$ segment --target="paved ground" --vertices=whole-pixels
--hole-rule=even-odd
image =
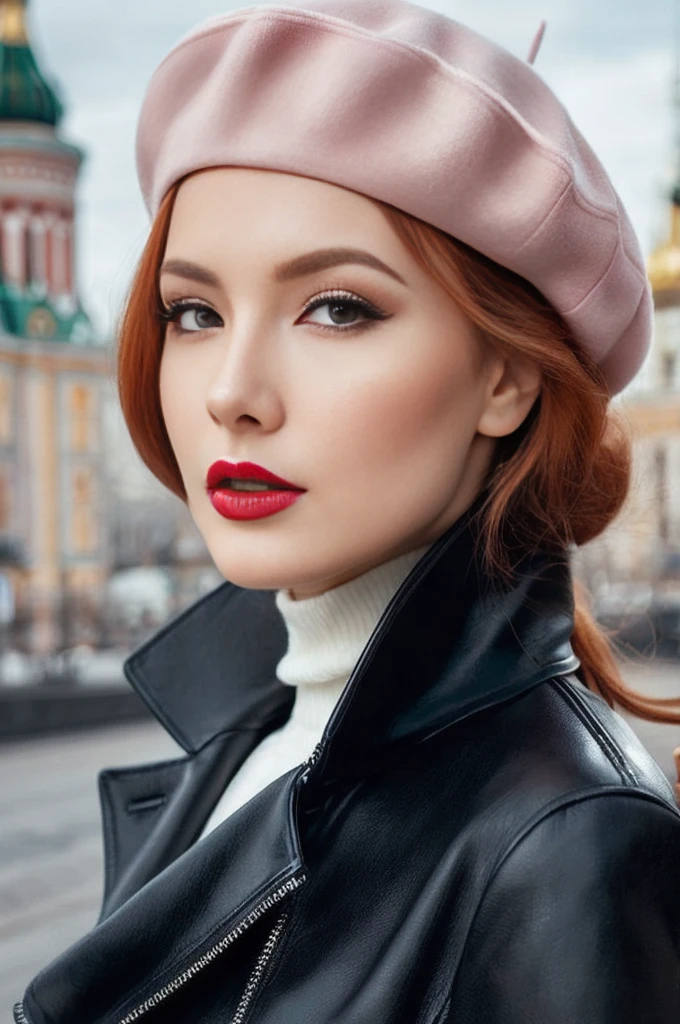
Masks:
[[[18,742],[0,747],[0,1021],[11,1019],[11,1004],[22,996],[26,983],[42,967],[92,927],[99,911],[103,882],[100,817],[96,778],[99,768],[164,758],[182,753],[174,742],[157,723],[134,723],[62,737]]]
[[[10,1020],[12,1003],[21,996],[26,983],[42,967],[93,926],[98,912],[103,884],[99,808],[95,777],[100,768],[176,756],[181,751],[158,724],[143,723],[114,727],[65,737],[25,741],[0,747],[0,1021]],[[660,726],[636,719],[629,721],[670,779],[675,777],[671,751],[680,744],[680,726]],[[625,669],[629,684],[657,696],[680,696],[680,665],[657,665],[643,670]]]

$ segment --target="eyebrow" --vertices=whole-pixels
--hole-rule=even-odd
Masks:
[[[307,253],[275,266],[273,277],[275,281],[281,283],[322,270],[349,263],[367,266],[379,270],[406,286],[406,281],[394,270],[377,257],[364,250],[341,247],[335,247]],[[208,269],[189,261],[172,259],[164,262],[160,269],[160,274],[169,273],[212,287],[220,287],[219,277]]]

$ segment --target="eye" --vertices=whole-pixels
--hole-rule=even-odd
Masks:
[[[325,323],[318,320],[306,320],[317,328],[337,332],[357,331],[373,326],[376,321],[387,319],[392,315],[381,310],[372,303],[353,293],[340,290],[330,290],[319,294],[305,306],[302,315],[304,317],[317,310],[328,309],[327,319]],[[194,299],[177,299],[158,309],[158,318],[165,325],[172,324],[176,334],[196,333],[222,325],[221,317],[209,305]]]
[[[325,330],[341,332],[370,328],[377,321],[387,319],[391,315],[379,309],[372,303],[352,293],[341,290],[332,290],[321,293],[308,303],[305,307],[302,315],[308,318],[304,321]],[[326,323],[319,320],[310,320],[308,315],[313,311],[328,309]]]
[[[174,325],[175,330],[179,333],[193,333],[221,325],[221,317],[210,307],[195,300],[182,299],[172,301],[165,307],[158,310],[158,316],[161,322]],[[193,313],[193,326],[191,326]]]

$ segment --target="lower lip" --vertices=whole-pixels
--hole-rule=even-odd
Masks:
[[[212,505],[219,514],[226,518],[236,520],[247,520],[256,519],[271,515],[283,510],[293,504],[305,492],[289,490],[249,492],[225,489],[209,489],[209,495]]]

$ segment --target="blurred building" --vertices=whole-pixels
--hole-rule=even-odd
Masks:
[[[591,578],[599,576],[602,583],[650,584],[655,591],[671,588],[680,591],[680,54],[676,54],[676,76],[674,86],[674,106],[676,131],[674,176],[667,195],[667,209],[664,236],[648,258],[647,268],[654,296],[654,335],[650,353],[637,377],[617,402],[632,430],[634,439],[632,488],[625,509],[605,535],[588,546],[584,554]]]
[[[636,477],[638,513],[638,528],[632,539],[633,547],[631,554],[641,566],[647,561],[647,574],[651,568],[659,581],[673,574],[680,548],[680,146],[678,147],[678,176],[669,194],[667,236],[648,258],[648,272],[654,295],[654,342],[637,389],[625,404],[636,436]],[[680,104],[677,113],[680,130]]]
[[[680,550],[680,172],[677,183],[671,189],[668,203],[667,236],[648,258],[648,272],[654,295],[654,334],[650,353],[641,372],[620,401],[620,407],[633,433],[633,477],[630,497],[624,510],[601,544],[602,553],[606,553],[607,575],[613,579],[645,580],[655,583],[664,581]]]
[[[106,483],[102,456],[102,409],[110,372],[110,350],[96,338],[79,298],[75,270],[76,186],[85,153],[62,137],[58,127],[64,110],[56,87],[37,65],[27,33],[25,0],[0,0],[0,623],[25,621],[27,627],[18,642],[30,651],[50,650],[59,643],[65,597],[84,611],[95,606],[108,568]]]

